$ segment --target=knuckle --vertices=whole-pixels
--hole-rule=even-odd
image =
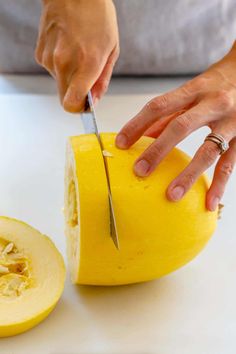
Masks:
[[[208,80],[208,79],[202,76],[199,76],[191,80],[184,84],[184,85],[182,88],[182,89],[187,95],[191,94],[204,90],[207,84]]]
[[[152,161],[156,160],[163,155],[163,147],[158,143],[153,143],[147,151],[146,156],[147,160]]]
[[[168,107],[169,99],[167,94],[155,98],[151,100],[147,103],[145,108],[152,113],[156,113],[164,110]]]
[[[120,49],[119,45],[116,45],[116,46],[113,50],[110,56],[110,58],[109,56],[111,62],[114,63],[116,62],[120,54]]]
[[[230,92],[225,90],[221,90],[216,93],[216,98],[218,105],[218,107],[222,110],[227,110],[232,108],[234,104],[234,102],[233,97],[232,97]]]
[[[134,134],[135,131],[136,133],[139,129],[139,123],[134,119],[132,120],[131,120],[126,124],[122,130],[122,134],[123,132],[127,137],[129,140]]]
[[[195,90],[199,91],[205,89],[209,82],[207,78],[203,76],[199,76],[193,80],[192,83]]]
[[[52,68],[52,61],[50,55],[49,55],[46,53],[44,53],[42,59],[42,66],[47,69],[47,70]]]
[[[179,116],[174,119],[172,123],[171,123],[174,130],[178,133],[178,132],[184,134],[188,133],[191,129],[191,118],[189,114],[185,113],[185,114]]]
[[[99,91],[103,93],[105,93],[107,91],[109,83],[108,80],[101,80],[99,83]]]
[[[42,63],[42,52],[39,48],[38,46],[37,46],[34,51],[34,57],[37,63],[40,64]]]
[[[117,60],[120,54],[120,46],[117,46],[115,50],[114,56],[115,54],[115,60]]]
[[[203,147],[200,151],[200,155],[203,161],[208,165],[209,165],[213,164],[216,158],[219,154],[219,150],[217,145],[215,144],[210,144],[208,145]]]
[[[80,43],[78,44],[77,45],[75,51],[76,56],[79,62],[83,63],[84,62],[85,62],[88,56],[88,52],[86,48],[86,46],[85,46]],[[91,51],[92,53],[92,50]]]
[[[84,64],[85,66],[90,67],[90,66],[95,68],[99,68],[101,65],[101,55],[95,51],[87,52],[83,51],[83,54],[81,54],[81,60]]]
[[[69,61],[69,56],[65,54],[66,53],[60,50],[55,50],[53,54],[53,61],[56,67],[60,68],[58,69],[63,69],[68,65]]]
[[[189,187],[194,183],[196,178],[194,173],[193,172],[189,172],[185,174],[182,180],[182,184],[185,186]]]
[[[222,163],[219,167],[219,170],[220,174],[224,175],[224,176],[228,177],[232,174],[233,170],[234,167],[232,163],[228,162],[226,162]]]

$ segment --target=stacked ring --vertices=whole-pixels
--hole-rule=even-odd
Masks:
[[[215,143],[216,143],[220,150],[220,155],[221,155],[228,150],[229,146],[228,142],[219,134],[213,132],[206,136],[206,137],[204,141],[211,141]]]

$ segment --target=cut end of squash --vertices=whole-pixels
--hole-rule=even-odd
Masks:
[[[169,202],[166,197],[166,189],[168,185],[186,166],[191,159],[179,149],[174,149],[161,163],[151,176],[144,178],[139,178],[133,174],[133,165],[138,156],[153,142],[153,138],[143,137],[133,146],[128,150],[121,150],[115,147],[115,134],[105,133],[101,136],[104,149],[102,153],[96,135],[84,135],[70,138],[68,143],[65,182],[65,214],[68,256],[72,281],[78,284],[103,285],[119,285],[140,282],[158,278],[175,270],[187,263],[192,259],[202,250],[213,233],[217,223],[217,212],[208,212],[205,206],[205,197],[209,182],[205,174],[201,176],[180,202]],[[121,250],[117,251],[110,236],[108,192],[103,159],[103,155],[106,158],[117,226],[120,246]]]
[[[31,328],[40,322],[52,311],[59,299],[64,288],[65,272],[64,263],[62,257],[50,239],[25,223],[17,220],[5,217],[0,217],[0,314],[0,337],[11,336],[21,333]]]

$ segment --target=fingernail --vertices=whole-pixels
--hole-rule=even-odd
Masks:
[[[213,197],[209,206],[210,206],[210,211],[215,211],[220,201],[221,200],[217,197]]]
[[[137,175],[141,177],[142,177],[146,176],[150,168],[150,164],[145,160],[141,160],[137,162],[134,167],[134,170],[136,174]]]
[[[120,135],[117,135],[116,139],[116,143],[117,147],[122,148],[126,148],[128,145],[128,141],[127,137],[123,134],[118,134]]]
[[[175,201],[177,201],[181,199],[183,197],[185,189],[184,191],[184,188],[181,186],[176,186],[170,193],[171,199]]]

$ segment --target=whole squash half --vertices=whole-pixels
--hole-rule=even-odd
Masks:
[[[213,212],[207,211],[205,205],[205,195],[209,184],[206,176],[202,175],[180,202],[168,202],[165,192],[168,185],[183,169],[188,163],[190,159],[185,153],[176,148],[164,159],[151,176],[144,178],[137,178],[133,172],[133,164],[137,157],[153,142],[153,138],[143,137],[132,147],[128,150],[120,150],[115,147],[115,134],[105,133],[100,135],[105,150],[104,154],[107,162],[120,245],[119,252],[115,247],[109,233],[109,209],[106,178],[101,150],[95,135],[83,135],[69,138],[67,153],[65,188],[65,209],[67,244],[68,257],[72,282],[79,284],[104,285],[116,285],[140,282],[158,278],[175,270],[192,260],[204,247],[216,228],[217,220],[217,211]]]

